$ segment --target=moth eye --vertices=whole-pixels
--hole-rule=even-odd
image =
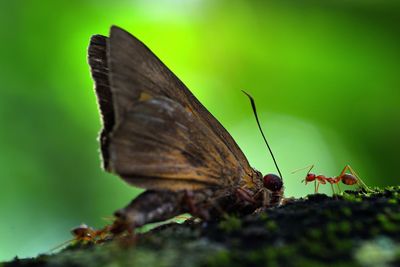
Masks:
[[[268,174],[264,176],[263,181],[265,187],[271,191],[280,191],[283,185],[282,181],[280,177],[274,174]]]

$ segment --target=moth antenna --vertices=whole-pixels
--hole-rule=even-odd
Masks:
[[[259,129],[266,144],[271,155],[275,165],[280,177],[281,177],[281,180],[283,180],[283,177],[277,164],[276,160],[267,140],[264,134],[260,125],[260,124],[257,113],[256,108],[255,102],[252,96],[243,90],[240,90],[246,95],[247,95],[250,100],[254,115]]]

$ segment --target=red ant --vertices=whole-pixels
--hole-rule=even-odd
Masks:
[[[102,229],[96,230],[94,228],[90,227],[85,224],[81,224],[81,225],[77,227],[72,229],[71,232],[74,237],[73,242],[85,244],[90,243],[101,243],[111,237],[110,226],[106,226]]]
[[[82,224],[77,227],[76,227],[71,230],[71,234],[75,237],[74,238],[64,242],[59,245],[58,245],[50,250],[51,252],[63,247],[68,244],[92,244],[101,243],[108,239],[110,236],[110,226],[107,226],[99,230],[95,230],[95,229],[85,224]]]
[[[362,180],[352,168],[350,165],[346,165],[338,176],[334,177],[327,177],[323,175],[317,175],[311,172],[315,165],[311,165],[307,173],[305,178],[300,182],[305,182],[306,185],[309,182],[314,182],[314,187],[315,193],[318,193],[319,185],[329,183],[331,187],[333,194],[335,194],[334,186],[332,185],[337,184],[338,192],[341,193],[341,190],[339,186],[340,181],[347,185],[358,185],[362,188],[369,192],[373,192]],[[299,171],[297,170],[292,173]]]

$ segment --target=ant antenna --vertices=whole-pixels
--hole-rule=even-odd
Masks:
[[[243,90],[240,90],[246,95],[247,95],[250,100],[254,115],[256,119],[257,124],[259,129],[266,144],[271,155],[277,170],[281,178],[282,181],[283,179],[283,178],[279,168],[276,161],[273,153],[261,128],[257,113],[256,108],[255,102],[252,96]]]
[[[309,169],[308,172],[308,173],[314,168],[314,164],[301,168],[297,169],[291,172],[293,174],[299,171],[306,170],[304,169]]]

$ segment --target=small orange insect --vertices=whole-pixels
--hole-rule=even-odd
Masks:
[[[317,194],[320,184],[324,184],[329,183],[331,187],[333,194],[336,193],[333,185],[336,184],[339,193],[342,193],[339,185],[340,181],[344,184],[349,185],[358,185],[362,188],[368,192],[373,192],[362,180],[353,169],[350,165],[346,165],[338,176],[334,177],[327,177],[324,175],[317,175],[311,172],[315,165],[311,165],[307,173],[305,179],[301,180],[306,184],[310,182],[314,182],[314,190]],[[298,170],[294,171],[297,172]]]
[[[74,239],[72,239],[72,242],[85,244],[92,243],[101,243],[111,237],[110,226],[105,226],[104,228],[97,230],[85,224],[82,224],[72,229],[71,232],[74,237]]]
[[[85,224],[81,224],[70,231],[73,236],[73,238],[62,243],[51,249],[50,252],[52,252],[67,245],[74,244],[79,244],[83,245],[92,244],[97,244],[102,243],[112,238],[114,234],[112,231],[115,224],[109,225],[101,229],[97,230]]]

